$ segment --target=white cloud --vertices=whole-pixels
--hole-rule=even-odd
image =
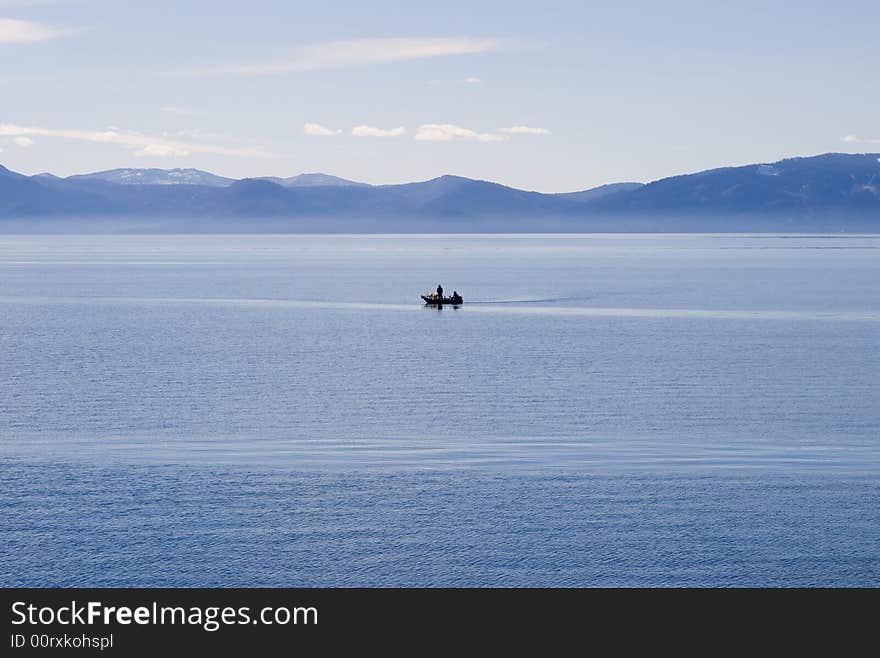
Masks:
[[[35,143],[31,138],[24,136],[14,137],[13,142],[18,146],[26,148],[31,146]]]
[[[402,135],[406,132],[405,128],[401,127],[390,129],[385,129],[373,127],[365,125],[360,125],[352,128],[351,134],[354,136],[363,137],[394,137]]]
[[[859,137],[855,135],[848,135],[843,137],[841,141],[852,144],[880,144],[880,139],[864,139]]]
[[[287,60],[221,67],[187,73],[194,74],[282,75],[296,72],[357,67],[373,64],[449,56],[485,53],[501,50],[513,46],[512,42],[489,38],[479,39],[464,37],[447,38],[386,38],[333,41],[304,46]]]
[[[478,84],[482,82],[482,79],[478,77],[472,76],[464,79],[464,83],[465,82],[469,84]]]
[[[69,33],[69,31],[45,25],[37,22],[13,19],[0,18],[0,44],[7,44],[26,43],[44,41],[56,38]]]
[[[135,156],[184,156],[194,153],[203,153],[252,158],[273,158],[286,156],[265,151],[260,147],[236,148],[207,143],[189,142],[114,130],[98,131],[57,129],[23,126],[12,124],[0,123],[0,136],[17,137],[42,136],[75,140],[95,143],[116,145],[134,150]]]
[[[185,147],[170,143],[163,143],[161,142],[148,144],[133,153],[138,157],[147,157],[151,156],[160,157],[184,157],[190,155],[191,151]]]
[[[424,124],[419,127],[415,137],[416,140],[423,141],[446,142],[456,140],[466,140],[484,142],[498,142],[507,140],[506,136],[487,133],[479,133],[473,130],[450,124]]]
[[[305,135],[316,136],[330,136],[340,134],[342,130],[336,130],[330,129],[317,123],[305,123],[303,127],[303,132]]]
[[[536,127],[532,127],[521,125],[506,128],[502,128],[501,132],[509,134],[547,135],[551,134],[551,131],[544,128]]]

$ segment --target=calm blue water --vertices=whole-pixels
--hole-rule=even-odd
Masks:
[[[81,586],[326,585],[880,585],[880,236],[808,236],[533,235],[517,236],[0,236],[0,584]],[[425,309],[418,296],[441,283],[467,300],[461,308]]]

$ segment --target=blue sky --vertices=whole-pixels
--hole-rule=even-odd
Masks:
[[[235,177],[321,171],[372,183],[397,183],[451,173],[541,191],[570,191],[616,181],[642,181],[714,167],[820,153],[880,151],[878,62],[880,58],[880,3],[874,2],[546,2],[289,2],[46,0],[0,0],[0,163],[27,174],[48,171],[61,175],[119,167],[196,167]]]

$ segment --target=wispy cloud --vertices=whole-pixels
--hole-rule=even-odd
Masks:
[[[95,131],[45,128],[0,123],[0,136],[29,138],[35,136],[75,140],[95,143],[116,145],[133,150],[135,156],[180,157],[196,153],[205,153],[241,157],[264,158],[287,157],[283,155],[269,152],[259,147],[237,148],[207,143],[192,142],[145,135],[140,133],[115,130]]]
[[[185,72],[191,75],[229,74],[246,75],[279,75],[307,71],[360,67],[368,65],[449,56],[486,53],[513,47],[513,43],[506,40],[487,38],[452,37],[448,38],[382,38],[332,41],[313,44],[300,48],[288,58],[276,61],[226,66]]]
[[[518,125],[507,128],[502,128],[501,132],[508,134],[544,135],[548,135],[552,132],[548,129],[537,127],[533,127],[522,125]]]
[[[72,30],[55,27],[36,22],[23,20],[0,18],[0,44],[14,44],[38,42],[50,40],[70,34]]]
[[[471,129],[461,127],[451,124],[422,124],[418,129],[414,139],[421,141],[444,142],[456,140],[462,140],[484,142],[499,142],[507,140],[507,136],[488,133],[480,133]]]
[[[391,129],[385,129],[363,125],[359,125],[352,128],[351,133],[353,136],[364,137],[394,137],[402,135],[407,131],[404,127],[399,127]]]
[[[482,80],[481,78],[475,76],[471,76],[464,79],[464,82],[470,84],[479,84],[483,81]]]
[[[24,136],[14,137],[13,141],[15,144],[21,147],[27,148],[34,145],[34,140],[28,137]]]
[[[191,140],[206,141],[217,143],[236,144],[249,144],[253,145],[253,140],[231,135],[198,129],[181,129],[171,132],[164,132],[161,134],[162,138]]]
[[[188,146],[179,145],[175,143],[167,142],[154,142],[145,145],[141,148],[135,151],[134,155],[138,157],[184,157],[190,155],[191,151]]]
[[[340,134],[343,131],[336,129],[338,130],[331,129],[317,123],[305,123],[303,127],[303,134],[311,136],[331,136]]]
[[[880,138],[865,139],[855,135],[847,135],[840,140],[844,142],[851,144],[880,144]]]

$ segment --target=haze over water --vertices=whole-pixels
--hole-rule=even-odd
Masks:
[[[880,295],[880,236],[702,235],[288,236],[0,236],[0,342],[5,356],[0,386],[1,583],[5,585],[880,585]],[[425,309],[418,296],[439,284],[464,296],[461,308]]]

